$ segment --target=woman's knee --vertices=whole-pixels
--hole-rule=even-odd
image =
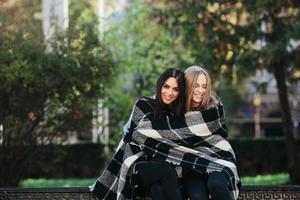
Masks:
[[[150,186],[150,190],[151,194],[163,194],[164,192],[162,185],[159,183],[155,183]]]
[[[218,172],[213,172],[215,173],[210,174],[207,180],[207,186],[210,191],[216,190],[223,189],[226,187],[227,187],[226,179],[225,177],[222,173]]]
[[[204,190],[203,192],[200,188],[198,190],[190,191],[188,195],[189,196],[189,200],[206,200],[210,199],[208,197],[208,192],[207,194]]]
[[[177,179],[177,175],[175,169],[171,166],[169,164],[163,163],[162,165],[161,163],[161,167],[160,171],[163,172],[164,176],[164,178],[171,179]]]
[[[206,186],[206,182],[205,178],[198,173],[196,172],[191,172],[187,174],[183,181],[185,191],[190,200],[208,200],[208,195],[209,197],[208,191]]]

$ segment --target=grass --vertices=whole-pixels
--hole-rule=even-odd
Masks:
[[[288,184],[290,181],[289,174],[287,173],[278,173],[280,174],[268,175],[259,175],[252,177],[241,177],[242,185],[273,185]]]
[[[90,179],[25,179],[25,180],[21,182],[21,187],[59,187],[88,186],[93,184],[96,179],[97,178],[94,178]],[[289,175],[286,173],[279,173],[281,174],[267,175],[259,175],[252,177],[243,177],[241,178],[242,182],[242,185],[273,185],[288,184],[289,182]]]
[[[21,182],[21,187],[63,187],[88,186],[93,184],[96,179],[97,178],[87,179],[45,179],[41,178],[39,179],[26,179]]]

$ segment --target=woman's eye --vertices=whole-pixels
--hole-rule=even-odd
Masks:
[[[169,86],[167,85],[163,85],[164,88],[169,88]]]

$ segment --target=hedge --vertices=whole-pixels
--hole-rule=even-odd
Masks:
[[[37,178],[90,178],[99,175],[101,171],[104,167],[106,163],[107,156],[105,156],[103,145],[99,144],[91,143],[86,143],[84,144],[61,145],[41,146],[42,150],[39,152],[44,152],[35,156],[29,164],[26,173],[26,177]]]
[[[39,178],[88,178],[97,177],[101,172],[111,157],[111,155],[105,156],[102,144],[86,143],[84,144],[62,145],[41,146],[43,153],[36,155],[32,161],[28,165],[26,173],[26,177]],[[231,139],[230,142],[236,153],[239,172],[241,176],[250,176],[258,174],[272,174],[287,171],[287,163],[284,140],[279,138],[275,139]],[[300,150],[300,139],[297,142]]]
[[[236,154],[237,159],[237,163],[240,175],[245,176],[251,176],[259,174],[272,174],[282,172],[288,172],[287,164],[287,160],[284,139],[280,138],[267,138],[265,139],[239,139],[229,140]],[[297,143],[300,148],[300,143],[298,139]]]

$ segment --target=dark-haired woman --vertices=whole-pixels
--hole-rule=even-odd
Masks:
[[[135,104],[129,120],[123,130],[123,137],[112,160],[109,165],[91,188],[91,191],[100,199],[132,199],[132,187],[139,187],[143,190],[149,190],[153,200],[179,200],[182,198],[177,179],[177,175],[173,166],[156,158],[154,159],[146,157],[142,146],[133,141],[131,137],[137,126],[141,127],[148,122],[151,124],[157,124],[160,120],[164,121],[170,117],[182,116],[184,111],[185,97],[185,82],[184,73],[174,68],[169,68],[161,74],[157,82],[156,89],[156,98],[144,97],[139,98]],[[133,168],[134,178],[134,183],[129,183],[128,176],[129,171]]]
[[[137,178],[136,182],[133,185],[133,187],[140,187],[140,190],[144,191],[148,190],[150,191],[150,195],[153,200],[179,200],[182,198],[178,183],[176,171],[175,171],[174,167],[167,163],[158,159],[145,159],[141,157],[142,161],[137,162],[134,166],[133,172]],[[185,82],[183,73],[175,69],[171,68],[162,73],[157,82],[156,91],[156,97],[154,100],[148,99],[149,103],[151,103],[154,109],[153,112],[149,112],[148,117],[147,115],[148,120],[157,121],[164,120],[167,115],[178,116],[183,114],[184,104],[184,96]]]

